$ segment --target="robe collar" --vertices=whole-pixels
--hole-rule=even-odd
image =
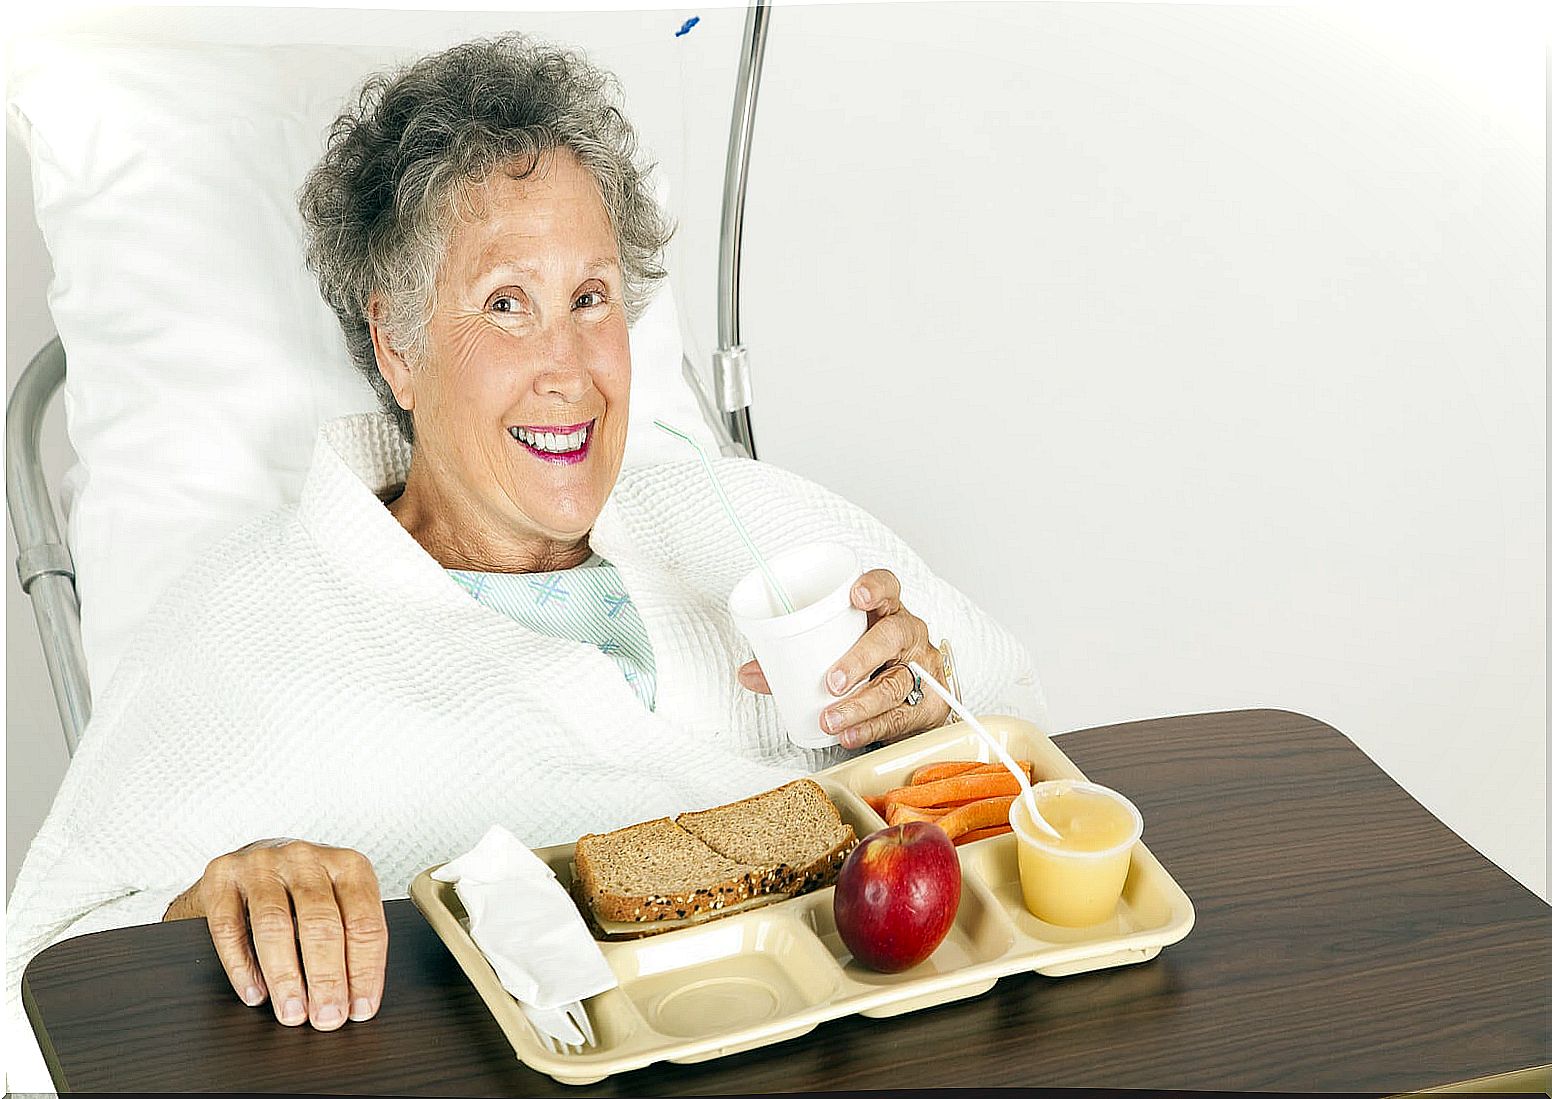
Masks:
[[[373,588],[393,591],[395,602],[422,604],[429,611],[457,615],[498,614],[478,604],[418,543],[383,504],[379,494],[406,480],[412,451],[388,413],[371,412],[339,417],[322,426],[298,508],[298,522],[320,551],[349,577],[369,576]],[[643,522],[630,522],[621,497],[644,473],[626,466],[606,500],[589,537],[590,546],[618,569],[626,592],[633,598],[653,646],[658,676],[655,715],[707,730],[725,728],[736,699],[736,665],[742,645],[720,600],[696,590],[673,565],[648,551],[651,541],[636,537]],[[678,639],[687,628],[704,637],[718,639],[729,667],[705,667],[686,659]],[[511,621],[524,646],[552,654],[557,647],[577,644],[546,637]],[[635,697],[622,677],[618,686]]]
[[[339,564],[351,570],[369,569],[373,575],[408,597],[462,601],[468,596],[381,503],[381,495],[407,478],[412,451],[387,413],[369,412],[335,418],[322,426],[299,504],[298,520],[319,547]],[[589,536],[590,547],[617,567],[638,557],[626,523],[621,522],[616,490],[611,490]],[[629,470],[621,470],[621,480],[629,477]]]

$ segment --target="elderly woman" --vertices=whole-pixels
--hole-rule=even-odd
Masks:
[[[459,46],[367,84],[358,105],[338,119],[301,196],[310,262],[354,357],[388,410],[326,424],[299,504],[247,527],[208,555],[162,603],[109,687],[14,890],[9,985],[13,1006],[22,964],[63,936],[158,919],[203,917],[235,994],[286,1023],[330,1030],[379,1010],[388,945],[381,896],[403,896],[416,872],[468,849],[495,820],[536,846],[745,796],[840,761],[851,752],[941,725],[947,707],[916,689],[905,659],[942,669],[933,638],[953,637],[973,709],[1041,717],[1040,693],[1026,652],[872,517],[816,485],[763,463],[725,458],[717,468],[758,542],[770,552],[815,540],[847,543],[868,566],[850,594],[869,628],[830,671],[832,748],[806,752],[785,737],[761,673],[730,620],[725,601],[749,563],[694,462],[622,470],[631,381],[628,328],[663,275],[658,259],[668,234],[606,76],[577,56],[511,37]]]

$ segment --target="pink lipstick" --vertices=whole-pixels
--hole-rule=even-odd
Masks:
[[[516,426],[508,429],[509,435],[530,454],[552,464],[569,465],[580,463],[585,460],[590,451],[595,421],[588,421],[584,423],[559,427],[538,427]],[[583,430],[587,431],[580,446],[575,450],[558,453],[544,449],[534,444],[533,437],[545,434],[564,436]]]

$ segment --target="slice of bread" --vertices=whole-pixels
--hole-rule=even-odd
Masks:
[[[740,863],[717,852],[666,817],[606,833],[585,835],[577,842],[573,856],[584,895],[595,912],[605,920],[638,921],[685,917],[691,913],[740,901],[756,893],[770,874],[764,865]]]
[[[857,839],[852,827],[844,823],[834,803],[813,779],[800,779],[774,790],[716,808],[679,814],[676,823],[724,856],[738,861],[772,866],[776,871],[770,888],[795,893],[829,884]]]
[[[569,891],[597,941],[617,941],[637,939],[696,925],[715,919],[751,910],[788,899],[789,894],[779,892],[758,894],[736,902],[727,903],[723,907],[690,912],[686,917],[668,916],[649,921],[621,921],[604,918],[598,914],[586,896],[574,863],[571,868],[572,885]]]
[[[769,894],[793,895],[831,883],[857,838],[818,783],[805,778],[726,806],[643,823],[607,833],[583,835],[574,848],[575,887],[603,931],[618,931],[607,924],[688,920]]]

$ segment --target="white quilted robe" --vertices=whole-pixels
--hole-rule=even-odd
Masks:
[[[590,543],[618,569],[651,638],[659,676],[656,712],[645,711],[615,665],[592,647],[531,632],[471,599],[392,517],[374,493],[404,478],[410,454],[386,416],[366,413],[324,426],[300,503],[242,529],[195,566],[158,606],[115,674],[20,872],[8,912],[7,995],[13,1092],[51,1088],[20,1008],[19,983],[26,962],[50,943],[86,932],[158,921],[174,896],[198,879],[210,859],[262,837],[288,836],[359,849],[373,860],[386,899],[403,897],[417,872],[471,848],[492,822],[501,822],[532,847],[570,841],[581,834],[734,800],[843,760],[845,750],[802,751],[787,742],[769,698],[738,686],[734,669],[752,655],[725,609],[727,594],[751,564],[695,461],[624,470],[597,521]],[[901,578],[904,605],[954,643],[965,700],[974,711],[1044,720],[1044,703],[1029,654],[1009,633],[938,577],[883,524],[820,486],[763,462],[719,458],[717,470],[757,543],[768,553],[819,539],[854,546],[866,567],[888,567]]]

